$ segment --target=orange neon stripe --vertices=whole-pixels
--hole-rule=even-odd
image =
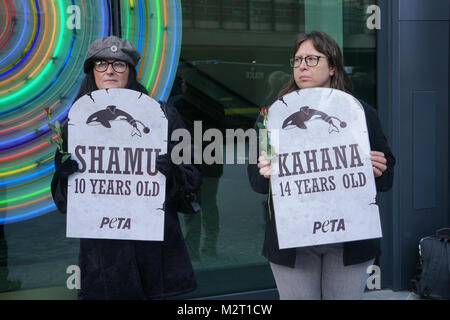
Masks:
[[[15,85],[14,86],[3,91],[0,91],[0,95],[6,92],[9,92],[18,87],[24,83],[25,83],[26,80],[23,81]]]
[[[34,16],[33,22],[34,22],[32,34],[30,37],[29,41],[26,46],[23,53],[13,61],[10,65],[0,69],[0,72],[4,72],[3,71],[8,69],[12,66],[13,66],[21,60],[23,56],[27,52],[30,47],[32,43],[37,30],[37,12],[35,8],[34,2],[31,2]],[[17,85],[13,87],[15,88],[18,86]],[[11,88],[7,90],[12,90]],[[21,84],[24,82],[20,83]]]
[[[165,53],[166,49],[167,33],[167,10],[166,1],[163,1],[164,7],[164,32],[163,49],[161,57],[162,57],[162,62],[161,60],[158,72],[154,86],[150,96],[153,96],[157,88],[161,74],[162,69],[164,62]]]
[[[14,7],[11,1],[12,0],[9,0],[10,5],[12,12],[13,15],[11,21],[11,28],[9,32],[9,34],[4,42],[0,44],[0,49],[3,48],[10,39],[12,35],[14,30],[16,17],[15,14]],[[0,40],[1,41],[3,41],[3,39]]]
[[[144,51],[143,56],[141,62],[141,66],[140,66],[137,78],[137,80],[139,80],[144,64],[145,59],[146,55],[147,47],[148,36],[147,38],[148,28],[148,14],[147,3],[146,1],[144,2],[145,8],[145,34]]]
[[[0,127],[4,126],[9,123],[14,122],[16,122],[23,118],[24,118],[31,114],[37,110],[43,109],[48,100],[46,102],[36,107],[35,109],[31,110],[30,111],[15,118],[13,118],[4,122],[0,122]],[[53,106],[56,106],[57,103],[60,103],[61,100],[57,100],[54,105],[53,104],[50,108],[53,108]]]
[[[45,52],[45,56],[42,60],[38,66],[28,77],[29,78],[33,77],[33,76],[38,70],[42,65],[43,63],[47,61],[47,58],[52,48],[55,37],[56,29],[56,10],[54,5],[54,1],[50,1],[51,5],[52,5],[53,17],[54,17],[52,34],[51,39],[50,45],[49,45],[46,54]]]
[[[48,194],[48,195],[41,198],[40,198],[30,201],[20,204],[12,206],[8,206],[3,208],[0,208],[0,212],[3,211],[14,209],[30,205],[36,203],[40,201],[42,201],[51,197],[51,193]]]
[[[29,41],[26,46],[23,53],[14,61],[8,66],[2,69],[0,69],[0,72],[2,72],[5,70],[6,70],[12,66],[14,66],[17,62],[21,60],[23,56],[27,52],[30,47],[32,43],[37,30],[37,13],[34,2],[31,1],[34,18],[33,21],[33,29],[32,34],[30,37]],[[15,18],[14,16],[13,19]]]
[[[20,76],[26,71],[30,68],[34,61],[35,60],[39,57],[39,53],[43,50],[43,46],[45,41],[41,41],[41,42],[33,57],[27,65],[19,72],[13,76],[4,81],[0,82],[0,86],[2,86],[6,83],[9,83]],[[50,19],[44,19],[44,33],[42,37],[42,39],[47,39],[48,27],[48,20]],[[42,1],[44,7],[43,12],[47,12],[46,1]],[[8,89],[3,91],[2,92],[1,90],[0,95],[4,93],[5,92],[9,91],[12,89]],[[43,15],[44,17],[47,15]]]
[[[11,155],[6,157],[0,158],[0,162],[6,161],[17,158],[35,151],[40,149],[50,144],[49,142],[43,142],[43,143],[25,151],[15,154]],[[57,137],[57,135],[51,138],[55,140]]]
[[[18,129],[19,129],[45,116],[46,116],[46,112],[44,110],[44,112],[29,120],[20,124],[3,130],[0,130],[0,134],[12,131]],[[59,104],[60,100],[57,101],[57,102],[53,104],[50,108],[50,110],[53,110]]]

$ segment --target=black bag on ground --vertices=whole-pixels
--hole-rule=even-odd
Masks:
[[[450,236],[439,234],[442,230],[450,231],[450,228],[444,228],[436,231],[435,235],[422,238],[419,244],[419,268],[421,269],[421,273],[416,278],[412,280],[412,288],[414,292],[424,298],[439,299],[450,299]]]

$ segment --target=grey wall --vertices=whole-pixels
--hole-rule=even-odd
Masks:
[[[449,134],[448,130],[449,118],[448,108],[449,66],[449,0],[398,0],[396,1],[378,1],[382,11],[382,26],[378,36],[378,83],[379,89],[378,96],[380,108],[380,117],[388,134],[393,151],[397,159],[396,174],[393,190],[384,200],[382,204],[391,215],[382,219],[386,237],[383,240],[383,254],[381,260],[382,284],[397,290],[410,288],[410,280],[414,274],[417,261],[418,243],[421,237],[433,234],[438,229],[449,225]]]

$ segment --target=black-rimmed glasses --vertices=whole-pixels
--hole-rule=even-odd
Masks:
[[[294,68],[299,67],[301,64],[304,59],[306,64],[306,65],[310,67],[314,67],[318,65],[320,58],[323,58],[328,59],[327,57],[323,56],[310,55],[303,58],[304,57],[297,56],[293,58],[290,59],[290,66]]]
[[[108,68],[110,64],[111,64],[114,71],[118,73],[122,73],[126,71],[127,67],[127,63],[123,61],[117,60],[112,62],[108,62],[104,60],[99,60],[94,62],[94,67],[96,71],[101,72],[105,72]]]

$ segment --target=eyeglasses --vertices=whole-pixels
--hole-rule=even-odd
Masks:
[[[310,55],[303,58],[304,57],[297,56],[293,58],[290,59],[290,66],[294,68],[296,68],[300,66],[303,60],[305,60],[306,65],[310,67],[314,67],[318,65],[320,58],[323,58],[328,59],[328,57],[322,56],[321,56]]]
[[[112,65],[113,70],[118,73],[122,73],[126,71],[127,67],[127,63],[123,61],[117,60],[112,62],[108,62],[104,60],[99,60],[94,62],[94,69],[99,72],[104,72],[108,69],[109,65]]]

